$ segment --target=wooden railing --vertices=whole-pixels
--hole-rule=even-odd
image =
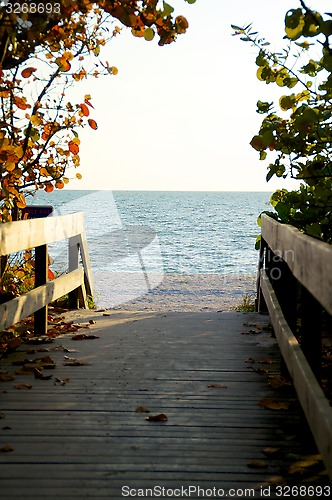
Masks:
[[[74,213],[74,214],[13,222],[0,224],[0,256],[6,256],[22,250],[35,248],[35,288],[29,292],[21,295],[0,305],[0,331],[35,313],[35,334],[40,335],[45,334],[47,330],[48,304],[68,293],[72,308],[87,307],[87,296],[93,296],[93,285],[92,276],[84,226],[83,213]],[[69,269],[67,273],[51,281],[48,280],[48,244],[68,238],[69,258]],[[79,256],[80,253],[83,267],[79,265],[80,261]]]
[[[281,352],[289,373],[292,378],[298,397],[314,438],[331,478],[332,478],[332,409],[322,390],[320,383],[322,364],[322,331],[331,334],[332,297],[332,246],[302,233],[292,226],[280,223],[264,214],[262,218],[261,248],[260,252],[257,295],[257,308],[259,312],[268,311]]]

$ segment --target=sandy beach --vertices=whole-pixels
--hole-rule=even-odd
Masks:
[[[213,312],[222,311],[230,311],[243,302],[244,295],[254,297],[256,290],[256,274],[202,274],[190,275],[180,274],[148,275],[148,281],[142,274],[130,273],[109,273],[95,276],[96,286],[96,300],[97,306],[116,310],[141,311],[155,311],[159,312],[170,311],[196,312],[201,311]],[[103,292],[103,299],[98,298],[98,291],[102,286]],[[104,294],[107,288],[108,293]]]

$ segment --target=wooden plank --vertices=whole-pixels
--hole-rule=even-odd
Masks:
[[[84,284],[84,272],[82,268],[80,268],[75,271],[64,275],[12,300],[0,305],[0,329],[2,330],[29,316],[37,310],[40,309],[47,304],[66,294],[70,291]]]
[[[72,214],[59,216],[11,222],[0,225],[0,255],[4,256],[22,250],[39,246],[69,238],[78,234],[84,231],[83,213],[76,213]]]
[[[297,340],[290,329],[284,317],[274,291],[264,270],[261,270],[261,286],[280,349],[294,384],[300,402],[315,440],[331,478],[332,478],[332,410],[305,357]]]
[[[296,278],[316,299],[325,309],[330,314],[332,314],[332,246],[326,243],[301,233],[298,229],[286,224],[282,224],[264,214],[262,216],[262,237],[275,254],[281,257],[285,261]]]

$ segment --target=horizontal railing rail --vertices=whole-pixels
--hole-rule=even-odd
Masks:
[[[292,226],[280,223],[263,213],[262,219],[261,244],[258,275],[256,308],[258,312],[268,312],[278,341],[279,347],[289,373],[292,378],[299,400],[316,443],[326,466],[330,477],[332,478],[332,408],[322,389],[321,383],[322,369],[322,331],[327,335],[331,335],[332,295],[332,246],[302,233]]]
[[[35,248],[35,288],[30,291],[0,305],[0,330],[4,330],[34,313],[35,321],[35,334],[40,335],[47,333],[48,304],[68,293],[72,308],[83,307],[88,308],[88,296],[93,297],[93,281],[89,255],[87,245],[83,213],[75,213],[67,215],[11,222],[0,224],[0,256],[6,256],[24,250]],[[68,239],[69,261],[69,268],[67,273],[51,281],[48,280],[48,244],[59,241]],[[80,255],[83,264],[80,268]]]

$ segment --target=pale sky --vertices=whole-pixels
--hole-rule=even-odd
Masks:
[[[249,144],[252,136],[258,132],[262,116],[255,113],[257,100],[269,101],[286,91],[256,80],[255,50],[232,34],[231,24],[244,25],[252,22],[255,29],[279,50],[282,45],[284,15],[289,8],[299,8],[299,0],[198,0],[191,6],[182,0],[168,0],[178,14],[184,14],[189,22],[189,30],[170,46],[158,47],[156,39],[151,42],[133,37],[130,32],[123,32],[103,50],[102,58],[118,68],[119,74],[75,85],[75,97],[90,93],[95,110],[91,115],[98,123],[98,131],[88,128],[81,132],[81,181],[70,181],[68,189],[157,190],[272,191],[276,188],[292,188],[294,184],[279,179],[265,183],[268,162],[259,161],[258,154]],[[322,12],[331,10],[331,0],[307,0],[307,5]]]

